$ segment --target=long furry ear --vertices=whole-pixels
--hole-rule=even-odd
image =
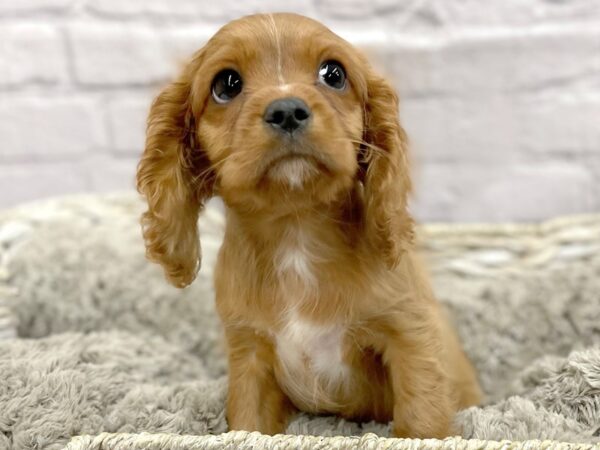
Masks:
[[[390,85],[383,78],[371,73],[367,78],[367,95],[365,113],[364,145],[362,149],[360,162],[363,172],[365,203],[365,226],[369,239],[382,254],[390,268],[397,264],[403,252],[411,245],[413,238],[413,222],[407,210],[407,201],[411,186],[407,149],[407,137],[399,123],[398,97]]]
[[[196,137],[196,125],[191,103],[193,69],[190,65],[178,79],[166,87],[153,102],[148,118],[145,150],[137,170],[137,190],[146,197],[148,208],[141,220],[148,258],[161,264],[170,283],[178,287],[184,287],[193,281],[200,267],[201,253],[197,224],[198,216],[203,207],[203,203],[212,195],[214,179],[206,154],[200,149]]]

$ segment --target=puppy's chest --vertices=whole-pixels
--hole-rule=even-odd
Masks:
[[[296,314],[291,314],[286,325],[275,336],[276,351],[281,364],[288,373],[294,373],[298,375],[320,378],[330,383],[335,382],[342,382],[347,374],[347,367],[344,361],[344,343],[347,329],[340,325],[318,325],[299,318]]]
[[[281,309],[284,325],[276,335],[277,352],[282,363],[289,370],[306,370],[312,372],[313,376],[324,377],[330,380],[342,377],[342,349],[346,329],[342,326],[333,324],[321,325],[300,316],[296,309],[306,301],[321,303],[322,288],[315,261],[315,255],[311,250],[305,236],[301,233],[295,233],[293,238],[282,244],[276,259]]]
[[[279,282],[284,291],[287,285],[294,284],[294,289],[309,290],[315,290],[318,281],[316,269],[316,264],[319,258],[318,250],[310,236],[299,228],[294,227],[290,229],[284,238],[279,243],[275,252],[273,262],[276,274]]]
[[[345,361],[345,346],[346,328],[337,325],[325,326],[314,324],[296,317],[291,319],[274,337],[277,361],[275,373],[279,384],[294,404],[299,408],[308,412],[318,413],[326,411],[334,412],[347,402],[347,395],[351,388],[353,377],[353,373]]]
[[[299,230],[295,230],[280,244],[274,260],[277,277],[278,307],[282,326],[273,335],[279,369],[277,373],[279,383],[296,405],[305,410],[317,412],[321,406],[328,404],[330,408],[338,402],[341,391],[346,391],[352,379],[352,372],[345,360],[348,352],[347,341],[348,327],[339,323],[327,323],[323,324],[299,314],[298,310],[307,303],[316,305],[311,310],[318,318],[319,310],[331,312],[332,301],[337,301],[344,296],[335,286],[331,285],[324,261],[329,261],[336,255],[332,249],[317,245],[311,236]]]

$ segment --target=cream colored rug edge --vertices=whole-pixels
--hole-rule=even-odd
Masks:
[[[377,450],[419,450],[423,449],[442,450],[514,450],[525,449],[564,450],[600,450],[599,445],[568,443],[547,440],[509,441],[486,441],[453,437],[442,440],[432,439],[405,439],[383,438],[370,433],[360,437],[331,437],[284,435],[269,436],[254,432],[235,431],[217,435],[196,436],[165,434],[149,434],[105,433],[95,436],[81,436],[73,438],[63,450],[185,450],[218,450],[222,449],[243,450],[290,450],[294,449],[305,450],[313,449],[326,450],[356,450],[360,449]]]

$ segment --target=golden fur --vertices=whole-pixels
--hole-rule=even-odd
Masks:
[[[443,437],[453,433],[452,422],[456,410],[477,403],[481,397],[476,375],[435,298],[413,250],[413,223],[406,209],[410,185],[406,136],[398,121],[398,100],[391,86],[371,69],[366,59],[346,42],[315,21],[291,13],[248,16],[225,26],[195,55],[176,81],[167,86],[153,103],[148,121],[146,148],[138,169],[138,187],[150,205],[142,220],[148,256],[163,265],[168,280],[180,288],[194,281],[200,259],[197,219],[205,201],[216,194],[223,198],[227,211],[227,226],[215,273],[217,308],[225,329],[229,358],[228,422],[231,429],[257,430],[269,434],[283,432],[290,415],[299,409],[315,413],[334,413],[351,419],[391,421],[397,437]],[[273,100],[291,95],[303,99],[312,111],[310,124],[293,143],[286,143],[263,123],[264,108]],[[216,103],[211,97],[211,80],[221,69],[233,68],[243,76],[243,92],[226,105]],[[315,82],[320,63],[334,58],[347,69],[348,86],[340,92]],[[298,174],[301,187],[286,180],[290,173]]]

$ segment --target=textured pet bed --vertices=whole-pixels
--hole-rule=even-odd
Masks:
[[[59,199],[0,213],[0,448],[92,450],[139,449],[233,449],[352,448],[385,449],[456,448],[591,448],[600,438],[600,216],[561,219],[535,226],[425,226],[421,231],[438,298],[450,309],[469,354],[478,368],[487,399],[484,406],[460,412],[456,422],[463,428],[463,436],[442,441],[389,439],[390,426],[376,423],[357,424],[333,417],[298,416],[289,426],[285,436],[270,437],[244,432],[227,433],[225,417],[226,369],[219,325],[214,310],[210,276],[224,223],[218,208],[210,208],[202,220],[203,268],[197,281],[182,292],[167,285],[158,266],[146,262],[137,219],[144,205],[133,194],[102,197],[78,197]]]

